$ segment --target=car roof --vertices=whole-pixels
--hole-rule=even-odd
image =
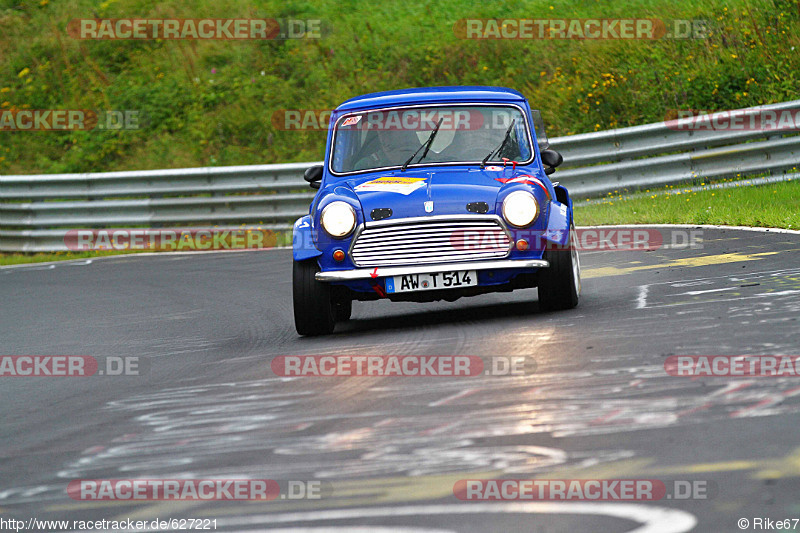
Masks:
[[[411,104],[434,103],[506,102],[525,102],[524,96],[516,90],[502,87],[478,86],[450,86],[442,87],[413,88],[373,93],[349,99],[336,108],[338,112]]]

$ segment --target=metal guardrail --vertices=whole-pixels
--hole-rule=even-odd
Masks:
[[[551,145],[566,154],[564,167],[578,167],[600,163],[615,162],[650,156],[737,144],[777,135],[775,133],[756,130],[738,130],[725,131],[702,129],[691,131],[678,131],[665,122],[664,122],[550,139]],[[796,116],[800,109],[800,100],[744,109],[735,111],[745,117],[756,116],[766,112],[793,111]]]
[[[314,162],[289,164],[75,174],[0,176],[0,251],[65,251],[64,235],[71,228],[161,227],[181,227],[248,224],[275,230],[289,229],[294,220],[306,213],[313,193],[302,179],[302,172]],[[800,135],[769,131],[672,130],[666,122],[652,124],[550,139],[551,147],[564,154],[565,164],[553,177],[569,189],[572,196],[579,198],[625,189],[640,189],[684,182],[696,178],[713,179],[784,171],[800,165]],[[800,114],[800,100],[742,110],[745,117],[771,111],[792,110]]]

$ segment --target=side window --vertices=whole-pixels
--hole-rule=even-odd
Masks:
[[[537,138],[537,143],[540,151],[547,149],[549,146],[549,141],[547,136],[543,119],[539,110],[531,110],[531,116],[535,133]]]
[[[333,147],[333,157],[332,166],[335,171],[339,171],[344,168],[348,168],[351,166],[352,152],[352,147],[348,145],[348,136],[340,134],[335,136],[335,143]]]
[[[514,149],[513,153],[518,154],[520,159],[524,161],[530,159],[532,154],[530,148],[531,148],[528,142],[520,142],[520,140],[525,138],[526,132],[526,127],[524,120],[515,125],[515,136],[510,140]]]
[[[336,171],[352,168],[360,150],[369,131],[354,124],[354,125],[344,127],[340,126],[338,132],[335,136],[335,142],[333,146],[334,155],[333,160],[333,169]]]

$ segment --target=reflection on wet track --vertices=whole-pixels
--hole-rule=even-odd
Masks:
[[[585,255],[584,297],[579,309],[561,313],[539,313],[534,290],[433,304],[356,303],[353,320],[326,338],[302,339],[292,333],[289,255],[287,251],[103,260],[80,265],[10,269],[0,275],[0,296],[19,312],[0,319],[4,353],[150,357],[148,375],[113,378],[4,380],[0,516],[45,515],[55,517],[214,517],[224,530],[325,531],[594,531],[679,532],[733,530],[738,516],[783,516],[798,510],[791,496],[797,484],[799,378],[672,377],[664,369],[665,358],[674,355],[799,355],[800,235],[706,229],[701,249],[590,253]],[[719,489],[712,500],[641,502],[461,502],[451,493],[457,480],[500,477],[550,479],[628,478],[703,479]],[[71,479],[234,478],[325,481],[331,489],[319,500],[256,502],[74,502],[64,490]],[[535,361],[535,371],[515,376],[438,377],[281,378],[270,372],[270,360],[277,355],[428,355],[525,356]],[[48,325],[39,337],[24,333]]]

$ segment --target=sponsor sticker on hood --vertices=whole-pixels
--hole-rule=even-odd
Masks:
[[[425,186],[426,178],[394,177],[381,177],[361,184],[355,187],[355,192],[393,192],[407,195],[420,188]]]

